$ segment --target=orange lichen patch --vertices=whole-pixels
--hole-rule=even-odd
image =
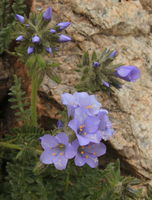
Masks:
[[[92,109],[94,107],[92,105],[88,105],[87,107],[86,105],[86,109]]]
[[[81,146],[82,149],[84,149],[84,146]]]
[[[93,155],[96,155],[98,153],[94,152],[93,151]]]

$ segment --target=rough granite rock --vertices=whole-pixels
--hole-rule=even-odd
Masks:
[[[110,97],[100,91],[97,95],[99,100],[101,100],[103,107],[108,109],[116,132],[110,141],[111,146],[115,149],[132,168],[136,174],[149,180],[152,178],[152,140],[151,136],[152,124],[152,53],[152,37],[150,21],[151,15],[146,12],[142,7],[139,1],[124,1],[120,2],[112,0],[71,0],[54,0],[50,1],[48,0],[42,1],[38,0],[33,3],[35,9],[40,7],[44,9],[49,6],[53,7],[53,24],[60,21],[71,21],[72,25],[67,30],[67,34],[73,37],[73,42],[66,44],[61,47],[62,51],[58,54],[61,56],[56,58],[63,63],[57,70],[61,77],[62,81],[59,85],[50,80],[48,76],[45,77],[41,86],[41,92],[52,96],[55,101],[60,105],[60,94],[64,92],[75,92],[73,85],[78,82],[79,76],[75,70],[78,60],[83,51],[89,50],[90,51],[97,49],[101,50],[105,47],[116,49],[119,53],[116,62],[135,65],[141,69],[142,77],[135,83],[129,83],[125,82],[124,87],[120,90],[116,92],[115,97]],[[50,105],[50,112],[46,114],[52,117],[52,111]],[[57,117],[58,108],[56,108],[55,114],[53,118]],[[42,109],[49,109],[44,105]],[[47,102],[51,105],[51,102]]]
[[[152,1],[150,0],[140,0],[140,2],[142,5],[144,9],[148,11],[152,14]]]

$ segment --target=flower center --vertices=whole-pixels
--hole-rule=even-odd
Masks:
[[[85,132],[85,125],[80,125],[79,128],[78,132],[80,135],[84,135],[84,136],[88,134]]]
[[[86,109],[92,109],[94,107],[92,105],[88,105],[87,107],[86,105]]]
[[[65,145],[60,143],[60,144],[57,145],[57,148],[62,151],[65,147]]]

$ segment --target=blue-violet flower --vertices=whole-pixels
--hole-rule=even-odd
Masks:
[[[90,143],[91,142],[95,143],[99,143],[102,137],[101,132],[98,128],[99,128],[100,120],[98,117],[94,116],[89,116],[85,118],[75,118],[69,122],[68,126],[74,131],[76,135],[80,145],[86,145]]]
[[[93,68],[94,66],[95,68],[100,66],[102,64],[99,62],[93,62],[92,64]]]
[[[59,40],[57,41],[62,43],[71,41],[71,38],[68,36],[61,34],[60,34],[58,39]]]
[[[28,54],[32,54],[34,51],[34,47],[28,47],[27,52]]]
[[[43,19],[46,20],[50,20],[52,17],[52,8],[48,7],[50,8],[46,8],[48,9],[43,13]]]
[[[76,140],[74,141],[72,142],[74,143],[72,143],[74,147],[77,151],[77,153],[74,160],[76,166],[84,166],[82,165],[87,164],[92,168],[94,168],[98,166],[98,157],[99,157],[105,154],[106,152],[106,147],[101,141],[99,144],[89,143],[88,145],[84,146],[79,146],[79,142]]]
[[[17,41],[21,41],[25,38],[21,35],[17,37],[16,40]]]
[[[48,47],[50,48],[46,48],[46,51],[51,54],[52,54],[52,48]]]
[[[121,66],[117,68],[116,67],[115,76],[116,76],[124,80],[129,82],[133,82],[137,80],[139,77],[140,79],[140,70],[135,66]]]
[[[40,37],[36,35],[32,37],[32,42],[35,43],[39,43],[40,41]]]
[[[59,23],[55,26],[59,27],[59,29],[60,31],[65,29],[72,23],[68,22],[61,22]]]
[[[98,113],[100,109],[101,105],[96,99],[95,95],[89,95],[88,93],[84,92],[75,92],[73,95],[68,93],[65,93],[61,95],[61,99],[63,104],[67,106],[68,112],[68,116],[74,116],[76,110],[76,115],[80,115],[82,110],[87,114],[90,115],[94,115]],[[81,108],[82,109],[77,109],[77,108]]]
[[[16,14],[16,19],[20,22],[24,24],[24,17],[18,14]]]
[[[41,144],[41,145],[44,150],[40,157],[40,161],[45,164],[54,164],[56,168],[57,169],[61,170],[65,169],[67,164],[68,160],[69,159],[73,158],[76,154],[76,151],[70,143],[68,143],[68,136],[64,133],[62,132],[56,135],[57,136],[52,136],[47,134],[41,137],[40,136]]]

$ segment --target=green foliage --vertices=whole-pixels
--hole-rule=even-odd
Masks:
[[[12,0],[14,1],[6,0],[1,0],[0,3],[0,53],[2,53],[6,48],[7,50],[11,41],[11,36],[13,27],[16,22],[15,15],[16,14],[21,14],[21,15],[25,13],[26,7],[25,0]]]
[[[47,166],[42,164],[38,161],[39,157],[36,152],[31,149],[27,148],[22,151],[18,153],[13,157],[12,161],[7,161],[7,171],[8,175],[5,179],[4,184],[2,184],[3,192],[1,196],[0,195],[0,200],[7,199],[7,195],[9,200],[25,200],[29,199],[36,200],[38,199],[43,200],[72,200],[70,199],[77,200],[130,200],[132,199],[137,200],[139,196],[139,191],[134,190],[131,186],[138,184],[138,182],[135,178],[129,177],[125,177],[121,176],[119,162],[109,164],[105,170],[96,169],[92,169],[88,166],[80,167],[75,167],[73,161],[69,162],[67,169],[62,171],[57,170],[51,165]]]
[[[21,79],[19,78],[15,75],[14,76],[14,84],[10,89],[9,95],[12,97],[8,100],[14,104],[11,107],[11,108],[16,110],[15,114],[18,120],[20,120],[24,122],[24,124],[29,124],[30,120],[30,112],[28,108],[29,106],[29,101],[28,103],[29,99],[24,95],[26,95],[24,91],[22,91],[21,84]]]
[[[86,51],[82,57],[82,60],[78,67],[76,71],[79,72],[80,72],[81,80],[80,78],[80,83],[75,86],[78,91],[86,91],[92,93],[98,91],[109,91],[113,92],[114,90],[114,88],[119,89],[121,82],[114,75],[115,68],[116,68],[122,64],[113,65],[112,62],[114,60],[115,56],[114,57],[110,57],[110,55],[112,52],[111,50],[105,49],[102,53],[98,55],[96,52],[93,52],[93,53],[89,55],[88,51],[87,53]],[[94,67],[92,66],[93,62],[99,62],[100,64],[100,66],[98,67]],[[110,87],[106,87],[103,82],[105,81],[108,82],[110,85]]]
[[[152,200],[152,187],[149,187],[147,197],[146,196],[145,200]]]

